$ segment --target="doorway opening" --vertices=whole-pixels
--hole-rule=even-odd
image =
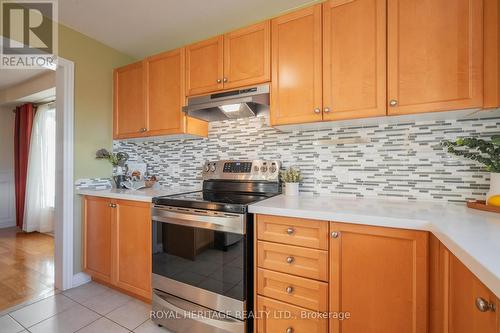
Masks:
[[[29,212],[24,226],[26,230],[21,226],[16,226],[16,198],[14,169],[15,165],[13,160],[9,163],[11,167],[10,174],[2,170],[7,156],[14,156],[14,145],[6,145],[5,137],[14,138],[13,125],[10,131],[0,131],[1,147],[9,146],[11,151],[3,154],[0,163],[0,182],[2,189],[0,193],[0,312],[15,304],[30,302],[45,297],[58,290],[65,290],[81,283],[82,277],[73,274],[73,203],[74,197],[73,180],[73,113],[74,63],[59,57],[57,68],[50,69],[53,76],[52,95],[51,99],[34,99],[28,100],[16,98],[13,104],[5,106],[1,98],[13,94],[0,94],[0,112],[0,117],[8,115],[15,121],[15,115],[12,111],[16,106],[32,103],[38,108],[41,120],[33,123],[39,124],[38,132],[42,133],[54,130],[54,122],[56,135],[54,151],[46,152],[43,139],[38,146],[39,151],[38,155],[44,157],[55,155],[55,159],[35,159],[34,164],[40,167],[33,169],[33,182],[28,181],[29,176],[28,171],[26,177],[28,187],[36,189],[23,195],[29,206],[28,211],[37,212],[34,216],[38,216],[38,223],[30,223]],[[42,174],[40,168],[55,168],[54,182],[37,182]],[[27,74],[22,70],[11,70],[10,76],[5,74],[7,70],[0,69],[0,90],[4,89],[1,80],[16,74]],[[45,186],[43,193],[50,194],[44,196],[27,194],[34,193],[41,186]],[[2,283],[8,285],[8,294],[2,288]],[[0,124],[5,125],[2,118]],[[25,70],[32,73],[34,70]],[[5,255],[10,252],[11,256]]]
[[[50,70],[23,71],[15,70],[2,70],[0,81],[0,91],[1,147],[0,180],[3,186],[0,217],[0,311],[23,302],[53,294],[55,289],[54,252],[55,209],[56,121],[55,103],[56,91],[56,73]]]

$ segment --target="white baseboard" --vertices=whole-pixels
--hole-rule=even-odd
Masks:
[[[14,220],[3,220],[5,221],[0,221],[0,229],[2,228],[15,227],[16,225],[16,221]]]
[[[78,273],[73,275],[72,284],[72,288],[74,288],[89,282],[91,281],[91,277],[88,275],[82,272]]]

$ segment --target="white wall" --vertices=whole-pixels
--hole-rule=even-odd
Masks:
[[[13,107],[0,107],[0,228],[12,226],[15,226],[15,201],[14,178],[14,135],[15,115],[12,111]]]
[[[46,90],[52,89],[56,86],[55,79],[55,71],[48,70],[47,73],[41,74],[27,81],[8,87],[4,89],[0,90],[0,105],[8,104],[11,105],[15,104],[19,104],[23,102],[34,101],[38,101],[38,96],[35,96],[39,93]]]

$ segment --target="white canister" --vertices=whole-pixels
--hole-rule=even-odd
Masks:
[[[295,196],[299,195],[299,183],[285,183],[285,195],[288,196]]]
[[[490,176],[490,189],[488,193],[487,192],[487,197],[486,201],[488,201],[490,197],[497,195],[500,195],[500,173],[491,173]]]

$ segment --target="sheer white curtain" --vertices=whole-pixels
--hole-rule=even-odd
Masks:
[[[25,202],[23,230],[27,232],[37,231],[47,233],[53,232],[54,228],[55,179],[55,138],[56,134],[55,111],[55,103],[41,105],[38,107],[34,119],[29,153]]]

